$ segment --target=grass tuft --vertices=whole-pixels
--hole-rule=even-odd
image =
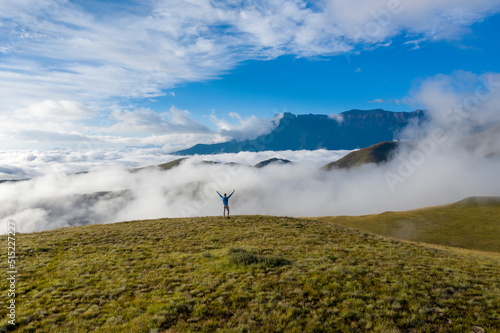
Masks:
[[[269,255],[258,255],[247,250],[239,248],[230,248],[228,252],[229,252],[229,259],[231,263],[238,265],[245,266],[256,265],[260,267],[267,267],[271,268],[278,267],[291,264],[291,261],[281,257]]]

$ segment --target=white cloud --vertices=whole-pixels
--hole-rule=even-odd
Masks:
[[[325,12],[329,13],[331,22],[335,22],[344,35],[357,41],[372,43],[383,42],[388,38],[403,32],[416,36],[420,36],[420,40],[428,39],[432,40],[456,38],[466,32],[465,28],[472,23],[478,21],[494,12],[498,12],[500,6],[498,2],[486,0],[472,2],[467,0],[440,0],[434,1],[428,0],[422,1],[400,0],[359,0],[346,2],[338,0],[326,1]]]
[[[170,171],[146,170],[132,174],[125,171],[124,166],[148,165],[165,162],[176,157],[162,154],[160,149],[111,151],[97,150],[91,155],[87,152],[50,152],[32,152],[23,156],[12,154],[10,158],[22,163],[22,170],[28,165],[44,164],[48,173],[29,181],[0,184],[0,220],[15,219],[21,232],[39,231],[72,225],[167,217],[220,215],[221,202],[215,191],[237,190],[231,201],[233,214],[262,214],[295,216],[354,215],[376,213],[388,210],[404,210],[453,202],[472,195],[500,195],[500,184],[497,180],[499,159],[476,154],[458,146],[450,150],[448,145],[437,145],[434,152],[426,155],[417,165],[412,151],[402,152],[399,158],[386,165],[368,165],[352,170],[320,171],[319,166],[342,157],[346,152],[316,151],[246,153],[199,156]],[[223,162],[240,162],[249,165],[270,157],[279,157],[294,160],[294,165],[269,166],[261,169],[240,166],[199,164],[203,160],[217,160]],[[387,172],[397,173],[403,163],[413,163],[411,173],[406,168],[403,181],[391,185],[387,178]],[[91,173],[67,176],[63,171],[85,169],[87,163],[94,166]]]
[[[500,100],[500,73],[485,73],[480,75],[464,71],[456,71],[449,75],[439,74],[419,82],[406,99],[406,103],[412,103],[416,106],[425,108],[432,117],[432,127],[436,128],[458,132],[462,134],[473,132],[496,123],[500,121],[500,113],[498,107]]]
[[[20,108],[19,101],[37,103],[44,99],[67,100],[75,98],[82,102],[108,99],[115,96],[130,97],[150,97],[164,95],[164,90],[184,82],[205,80],[216,77],[245,59],[264,59],[286,54],[305,56],[336,54],[364,49],[368,44],[385,45],[393,35],[406,32],[421,39],[448,39],[462,34],[464,28],[499,10],[500,4],[493,0],[470,1],[466,0],[427,0],[418,2],[406,0],[360,0],[347,2],[338,0],[324,0],[307,7],[305,2],[297,0],[274,0],[270,1],[213,3],[207,0],[193,2],[168,0],[151,2],[133,15],[127,10],[105,13],[105,19],[81,6],[54,0],[39,2],[12,0],[4,0],[0,6],[0,26],[3,61],[0,67],[0,87],[4,108]]]
[[[34,150],[0,150],[0,171],[3,175],[0,180],[23,179],[43,176],[57,173],[68,174],[86,171],[93,171],[113,167],[134,168],[161,164],[180,157],[171,155],[164,148],[133,148],[111,149],[96,148],[83,150],[54,150],[50,151]],[[334,159],[341,158],[350,151],[343,150],[335,151],[319,150],[313,151],[281,151],[277,152],[267,151],[255,153],[249,152],[232,153],[196,156],[191,157],[195,161],[210,160],[224,163],[229,162],[236,162],[248,165],[254,165],[259,162],[274,157],[288,159],[294,162],[299,162],[302,158],[320,167]]]
[[[65,100],[56,101],[52,100],[46,100],[39,103],[35,103],[24,109],[16,110],[17,115],[22,118],[30,118],[47,119],[64,120],[68,119],[73,120],[89,118],[96,114],[78,102]]]
[[[167,116],[172,124],[187,131],[191,133],[202,132],[209,132],[210,130],[206,127],[200,124],[192,118],[190,112],[187,110],[181,110],[172,105],[169,111]]]
[[[213,111],[210,118],[217,127],[218,132],[222,135],[230,139],[234,139],[240,141],[257,138],[258,136],[270,133],[279,123],[279,117],[272,121],[266,118],[258,118],[253,115],[245,118],[241,117],[238,113],[232,112],[228,114],[232,119],[236,119],[237,123],[231,123],[224,119],[219,119]]]
[[[393,99],[385,100],[380,98],[376,98],[378,99],[375,99],[367,102],[370,103],[385,104],[389,104],[393,102]]]
[[[92,149],[110,147],[139,146],[150,145],[163,146],[165,150],[170,151],[188,148],[200,142],[215,143],[227,140],[226,136],[212,130],[194,120],[188,110],[181,110],[173,106],[165,113],[157,113],[150,109],[124,110],[117,109],[110,116],[98,117],[94,111],[76,102],[48,100],[0,115],[0,149],[28,149],[35,146],[41,149],[54,149],[54,147],[68,149]],[[87,125],[90,121],[95,125]]]
[[[228,178],[240,179],[241,186],[259,175],[245,166],[228,169],[223,165],[217,166],[200,167],[199,161],[208,160],[226,162],[238,162],[250,166],[270,157],[278,157],[290,159],[297,163],[306,163],[300,168],[305,178],[323,164],[346,155],[347,151],[334,152],[325,150],[294,152],[293,151],[227,154],[193,157],[184,167],[175,169],[168,173],[148,170],[132,174],[127,172],[124,167],[128,168],[163,163],[179,157],[166,155],[159,149],[128,149],[124,150],[65,151],[0,152],[0,158],[10,164],[17,164],[25,176],[36,171],[38,177],[28,181],[12,183],[0,183],[0,219],[13,219],[19,222],[20,231],[37,231],[72,225],[92,223],[101,223],[132,219],[137,217],[182,216],[190,215],[196,211],[213,212],[218,211],[218,205],[209,206],[210,196],[215,194],[215,186],[225,186]],[[260,181],[269,181],[269,177],[277,171],[271,168]],[[279,181],[291,176],[283,174],[273,180]],[[92,172],[76,175],[67,174],[87,170]]]
[[[335,120],[340,124],[344,121],[344,116],[342,114],[338,114],[338,113],[336,114],[332,114],[328,115],[328,118]]]
[[[126,133],[151,133],[155,134],[162,133],[207,133],[211,132],[207,127],[200,124],[191,118],[188,110],[179,110],[173,105],[168,112],[161,114],[149,109],[140,109],[132,111],[120,110],[115,110],[112,114],[112,119],[119,121],[103,131],[107,132]]]
[[[50,147],[54,148],[54,143],[65,141],[73,142],[87,139],[85,132],[81,130],[86,128],[82,122],[95,116],[95,112],[79,103],[72,101],[65,101],[46,100],[41,102],[8,112],[0,112],[0,133],[5,139],[0,144],[0,146],[9,149],[22,149],[24,144],[40,142],[52,142]]]

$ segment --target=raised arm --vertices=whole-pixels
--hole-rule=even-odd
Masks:
[[[233,192],[227,197],[229,198],[234,194],[235,190],[233,190]]]

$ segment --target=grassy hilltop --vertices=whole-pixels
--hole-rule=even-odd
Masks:
[[[151,220],[66,228],[45,232],[16,235],[19,272],[16,332],[185,332],[189,331],[260,332],[469,332],[474,324],[490,332],[500,331],[500,255],[488,253],[433,247],[388,239],[324,221],[299,220],[285,217],[253,216],[235,216],[229,220],[215,217]],[[12,326],[7,324],[6,310],[4,306],[0,310],[0,331],[8,331]],[[1,290],[2,302],[6,302],[6,291]],[[6,245],[6,236],[0,239]]]
[[[323,166],[323,170],[344,169],[349,169],[361,166],[370,163],[380,164],[389,161],[390,158],[401,144],[399,142],[389,141],[387,142],[381,142],[374,145],[351,152],[339,160],[329,163]]]
[[[402,212],[387,212],[380,214],[361,216],[349,216],[321,217],[317,219],[351,227],[380,235],[401,239],[462,248],[476,250],[500,252],[500,197],[470,197],[453,204],[426,208]]]

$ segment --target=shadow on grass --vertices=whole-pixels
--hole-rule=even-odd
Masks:
[[[229,252],[229,261],[234,264],[241,266],[247,266],[254,265],[271,268],[283,266],[291,264],[291,261],[287,259],[281,257],[269,255],[259,255],[251,252],[244,249],[238,248],[230,248],[228,252]]]

